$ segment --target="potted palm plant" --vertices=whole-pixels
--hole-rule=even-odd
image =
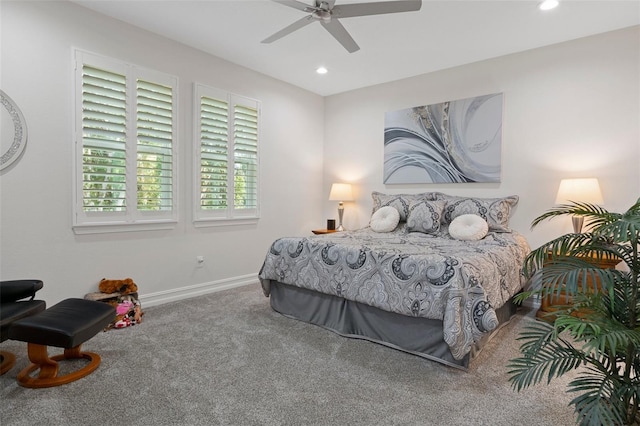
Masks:
[[[584,218],[589,231],[563,235],[532,251],[525,261],[523,273],[531,278],[531,288],[517,297],[520,302],[536,293],[543,297],[558,297],[562,294],[569,294],[571,301],[554,312],[552,323],[541,321],[533,321],[525,327],[518,338],[522,343],[519,357],[511,360],[508,366],[513,389],[520,391],[545,379],[547,383],[577,368],[576,374],[568,385],[568,392],[577,394],[569,403],[575,407],[578,423],[582,425],[640,425],[640,279],[640,198],[634,205],[624,213],[613,213],[593,204],[571,202],[552,209],[533,220],[532,228],[546,220],[561,216],[570,215]],[[621,260],[618,269],[601,269],[588,259],[615,258]],[[600,285],[588,285],[595,282]]]

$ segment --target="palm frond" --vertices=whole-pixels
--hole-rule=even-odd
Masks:
[[[523,357],[510,360],[508,365],[510,378],[513,387],[518,391],[540,382],[546,377],[548,383],[555,377],[559,377],[567,372],[576,368],[584,361],[584,357],[569,344],[555,334],[554,328],[545,323],[535,322],[527,325],[518,340],[524,340],[521,349]]]
[[[601,357],[611,355],[615,356],[620,353],[625,353],[630,345],[633,347],[640,347],[640,329],[630,329],[621,323],[604,315],[591,315],[581,318],[570,315],[561,315],[557,316],[555,323],[555,328],[561,332],[565,331],[569,333],[573,339],[579,342],[586,342],[582,348],[583,351],[591,354],[595,357]]]
[[[572,315],[557,315],[557,318],[554,324],[558,330],[567,331],[572,337],[578,341],[583,341],[588,338],[593,338],[602,335],[602,326],[597,322],[595,322],[576,317]]]
[[[591,368],[579,377],[571,381],[568,386],[568,392],[580,392],[581,394],[573,399],[569,404],[574,406],[579,418],[581,425],[613,425],[624,424],[625,414],[621,413],[616,404],[611,403],[612,399],[611,397],[616,387],[616,383],[605,373],[596,369]]]
[[[516,340],[523,342],[520,348],[521,352],[525,352],[529,354],[534,353],[541,347],[547,344],[551,340],[557,338],[557,333],[555,328],[546,322],[533,321],[524,327],[519,336]]]
[[[533,290],[524,290],[526,291],[522,291],[514,296],[513,299],[514,303],[518,305],[522,304],[524,301],[535,295],[540,293],[539,291]]]
[[[602,269],[591,263],[576,257],[557,257],[556,259],[545,264],[544,268],[539,271],[537,276],[531,280],[530,290],[539,294],[543,297],[550,295],[557,297],[563,292],[571,296],[578,293],[603,292],[608,292],[615,287],[617,282],[625,280],[626,276],[624,272],[611,269]],[[600,288],[594,288],[592,284],[594,282],[600,283]]]
[[[619,274],[616,270],[600,268],[590,263],[577,258],[563,258],[555,261],[545,266],[542,276],[543,282],[543,286],[550,282],[554,283],[559,282],[564,285],[564,290],[571,295],[579,292],[584,293],[591,291],[598,291],[598,289],[589,287],[589,282],[599,282],[605,292],[614,285],[615,279]]]
[[[602,296],[602,302],[600,306],[594,306],[610,318],[614,319],[628,328],[634,329],[639,323],[632,323],[632,315],[631,310],[635,306],[635,311],[640,313],[640,301],[637,296],[638,286],[627,279],[623,280],[621,278],[612,289]]]
[[[553,260],[557,257],[564,257],[569,256],[577,250],[579,250],[594,238],[588,234],[567,234],[553,240],[530,252],[524,261],[523,271],[526,276],[530,277],[546,263]]]
[[[626,423],[633,425],[640,425],[640,377],[636,374],[633,379],[628,382],[624,381],[619,386],[615,386],[612,393],[611,398],[612,403],[618,406],[618,411],[626,414]],[[636,369],[636,373],[640,373],[640,369]]]
[[[629,216],[625,214],[620,217],[618,221],[604,223],[593,230],[593,232],[610,238],[614,243],[626,242],[628,241],[637,243],[640,232],[640,217],[633,216]]]
[[[584,217],[588,225],[594,221],[600,221],[603,223],[608,223],[611,221],[615,221],[615,213],[611,213],[599,206],[594,204],[578,202],[570,202],[570,203],[559,205],[549,210],[534,220],[531,226],[532,229],[543,221],[548,220],[555,217],[568,215]]]

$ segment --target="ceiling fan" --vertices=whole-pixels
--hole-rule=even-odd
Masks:
[[[422,0],[408,0],[373,2],[339,5],[335,5],[335,0],[314,0],[314,6],[294,0],[272,0],[276,2],[311,14],[298,20],[262,41],[262,43],[271,43],[311,23],[318,21],[348,52],[352,53],[360,49],[358,45],[339,21],[339,18],[343,18],[392,13],[416,11],[421,9]]]

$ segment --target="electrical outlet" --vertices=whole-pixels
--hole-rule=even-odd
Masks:
[[[200,255],[196,257],[197,267],[202,267],[204,264],[204,256],[202,256]]]

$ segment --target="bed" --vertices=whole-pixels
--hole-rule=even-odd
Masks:
[[[301,237],[283,237],[274,241],[268,251],[259,275],[261,286],[273,309],[286,316],[321,326],[347,337],[365,339],[465,370],[471,360],[498,329],[516,312],[511,299],[524,287],[525,279],[521,272],[523,262],[530,249],[525,238],[508,227],[509,217],[519,197],[489,198],[456,197],[436,192],[390,195],[374,192],[372,196],[374,205],[370,226],[359,230]],[[461,219],[472,215],[481,218],[485,226],[485,235],[478,239],[459,239],[451,236]],[[376,219],[383,212],[398,211],[396,224],[381,231]]]

